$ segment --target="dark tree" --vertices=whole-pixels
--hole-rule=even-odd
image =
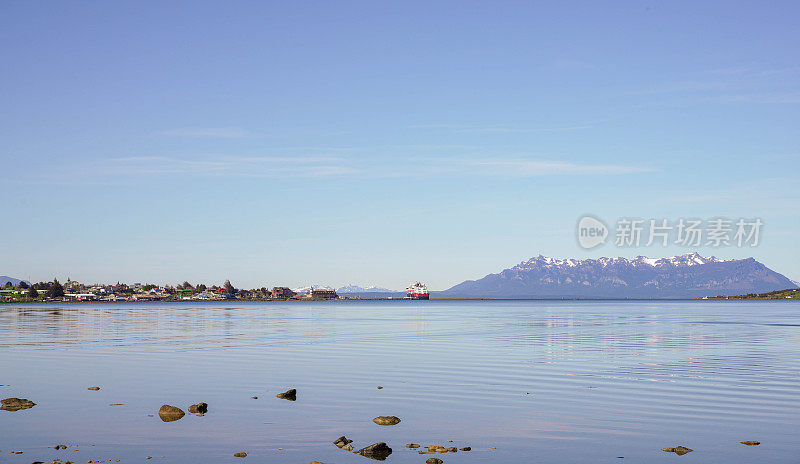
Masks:
[[[58,298],[64,296],[64,290],[62,286],[56,278],[54,280],[47,290],[47,298]]]
[[[5,284],[4,288],[9,289],[13,288],[13,284],[9,281]]]
[[[236,290],[233,286],[229,280],[226,280],[224,284],[224,289],[226,294],[230,295],[234,294]]]
[[[193,287],[188,281],[184,281],[182,285],[181,285],[183,289],[188,290],[192,289]]]
[[[195,287],[196,290],[200,292],[207,290],[207,289],[206,285],[202,284],[197,284]]]
[[[29,284],[25,281],[21,281],[19,284],[19,288],[24,290],[29,288]]]
[[[39,294],[38,292],[34,286],[30,286],[28,289],[27,296],[30,298],[34,299],[38,298]]]

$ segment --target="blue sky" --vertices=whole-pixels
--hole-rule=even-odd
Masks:
[[[420,279],[436,290],[507,267],[529,257],[669,256],[695,250],[676,247],[580,249],[575,240],[575,222],[587,212],[612,223],[619,217],[665,218],[760,217],[765,223],[758,248],[697,249],[724,258],[754,257],[794,280],[800,280],[800,181],[800,56],[799,4],[795,2],[313,2],[4,2],[0,6],[0,189],[6,208],[0,231],[3,246],[0,274],[43,280],[191,282],[221,283],[228,277],[237,286],[369,283],[396,289]]]

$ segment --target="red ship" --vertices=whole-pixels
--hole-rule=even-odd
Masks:
[[[406,293],[406,299],[429,300],[429,292],[426,286],[420,282],[416,282],[408,287],[407,286]]]

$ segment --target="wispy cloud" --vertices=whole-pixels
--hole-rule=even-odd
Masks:
[[[525,133],[570,131],[591,128],[593,124],[583,124],[559,126],[547,127],[525,127],[502,125],[472,125],[450,124],[426,124],[412,125],[407,127],[414,129],[441,129],[464,133]]]
[[[604,175],[609,175],[653,172],[654,169],[646,167],[626,165],[594,164],[588,164],[520,158],[492,158],[486,159],[472,160],[469,164],[482,168],[492,169],[498,172],[514,176],[566,175],[585,175],[589,174]]]
[[[226,138],[230,139],[237,138],[244,138],[250,136],[249,132],[242,128],[236,127],[211,127],[209,128],[180,128],[162,131],[158,132],[158,135],[175,137],[198,138]]]
[[[319,156],[272,156],[255,157],[227,156],[199,159],[187,159],[163,156],[113,157],[97,167],[101,173],[122,175],[141,174],[186,174],[237,177],[272,177],[284,175],[308,177],[342,175],[353,171],[345,165],[343,158]]]

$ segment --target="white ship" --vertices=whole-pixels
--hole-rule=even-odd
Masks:
[[[408,287],[406,289],[406,298],[410,299],[425,300],[429,300],[429,291],[425,285],[417,281]]]

